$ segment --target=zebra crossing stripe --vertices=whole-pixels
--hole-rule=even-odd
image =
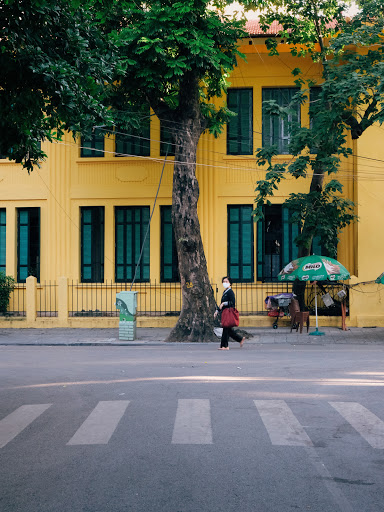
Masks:
[[[256,406],[273,445],[290,446],[303,446],[307,447],[314,446],[301,425],[288,406],[283,400],[253,400]]]
[[[53,404],[35,404],[33,405],[24,405],[20,407],[0,421],[0,448],[4,447],[8,443],[20,433],[39,416]]]
[[[213,444],[212,435],[210,404],[209,399],[179,399],[174,426],[172,441],[173,444]]]
[[[129,401],[119,400],[117,401],[100,401],[95,408],[69,441],[66,445],[84,445],[107,444],[111,437],[124,413],[128,406]]]
[[[358,403],[354,402],[329,402],[331,406],[337,410],[352,426],[373,448],[380,449],[384,449],[384,422],[367,409]]]

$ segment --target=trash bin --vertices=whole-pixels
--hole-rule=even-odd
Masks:
[[[120,310],[119,327],[119,340],[132,341],[136,339],[136,322],[137,300],[137,291],[122,291],[116,294],[116,307]]]

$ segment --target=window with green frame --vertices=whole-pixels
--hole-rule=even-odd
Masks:
[[[325,256],[329,256],[328,251],[322,246],[320,237],[318,236],[314,236],[312,242],[311,249],[310,253],[316,255]]]
[[[289,154],[289,149],[290,135],[292,123],[298,123],[300,120],[300,107],[297,105],[297,110],[293,113],[289,115],[288,119],[284,119],[274,115],[270,115],[264,112],[262,114],[262,143],[263,147],[267,146],[276,145],[278,148],[279,154]],[[262,91],[262,102],[273,100],[281,107],[286,107],[291,103],[293,96],[297,93],[299,89],[295,87],[286,87],[282,88],[264,88]]]
[[[81,207],[81,281],[93,283],[104,281],[104,207],[98,206],[94,207]]]
[[[0,154],[0,160],[9,160],[9,159],[6,155]],[[41,140],[38,140],[37,145],[36,145],[38,150],[41,150]],[[11,154],[13,153],[13,149],[11,147]]]
[[[230,118],[227,125],[227,154],[232,155],[249,155],[253,154],[253,89],[229,89],[227,95],[227,105],[230,110],[238,115]]]
[[[115,282],[131,282],[134,276],[137,263],[139,259],[145,236],[148,226],[150,214],[150,208],[146,206],[131,206],[127,207],[115,207]],[[136,275],[136,281],[141,282],[148,282],[150,278],[150,234],[148,230],[148,234],[144,245],[141,260]]]
[[[298,249],[294,241],[299,233],[299,226],[289,222],[289,209],[280,205],[264,205],[264,218],[257,222],[257,280],[265,282],[272,282],[277,281],[277,276],[283,267],[298,256]]]
[[[6,273],[6,209],[1,207],[0,212],[0,272]]]
[[[161,120],[160,127],[160,155],[163,156],[167,155],[168,156],[175,156],[175,146],[172,134],[173,125]]]
[[[132,129],[127,130],[116,128],[115,137],[115,157],[121,157],[129,155],[140,156],[150,156],[150,122],[149,111],[148,116],[139,129]]]
[[[91,158],[104,157],[104,135],[102,132],[94,131],[91,135],[81,136],[81,157],[89,157]]]
[[[161,206],[160,213],[161,211],[161,280],[163,282],[179,282],[180,278],[178,266],[178,258],[171,216],[171,206]]]
[[[40,278],[40,208],[35,207],[29,208],[19,208],[17,211],[17,282],[25,282],[27,277],[31,276],[35,276],[39,282]]]
[[[228,275],[232,278],[234,282],[252,282],[254,279],[254,228],[252,214],[253,209],[251,205],[227,205],[227,225],[228,233],[227,256],[227,269]]]

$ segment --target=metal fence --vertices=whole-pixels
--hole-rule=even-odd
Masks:
[[[322,282],[318,281],[317,284],[317,310],[319,316],[341,316],[341,304],[343,300],[346,304],[346,311],[348,317],[349,315],[349,288],[342,283],[335,282],[335,283]],[[305,302],[308,310],[313,316],[315,313],[315,285],[307,284],[305,295]],[[343,298],[338,295],[343,289],[346,294]]]
[[[113,283],[112,281],[105,283],[81,283],[72,280],[69,284],[69,316],[76,317],[94,317],[101,316],[114,317],[119,316],[119,310],[116,309],[116,294],[122,291],[129,291],[131,283]],[[179,283],[159,283],[155,281],[154,283],[135,283],[131,291],[138,291],[138,303],[137,314],[143,316],[176,316],[180,314],[181,308],[181,288]]]
[[[7,311],[6,316],[15,317],[26,317],[26,284],[16,284],[14,289],[10,296],[9,306]]]
[[[120,314],[115,305],[117,292],[130,290],[130,283],[82,283],[72,280],[69,284],[69,306],[68,313],[70,317],[116,317]],[[150,283],[135,283],[131,291],[138,291],[138,302],[137,315],[142,316],[178,316],[181,310],[182,300],[182,291],[179,283],[164,283],[155,281]],[[236,283],[232,286],[236,296],[236,305],[241,315],[266,315],[265,297],[293,291],[291,283],[275,283]],[[343,288],[343,284],[337,283],[328,283],[324,284],[318,283],[317,287],[318,299],[318,314],[324,316],[341,316],[341,301],[336,294]],[[315,301],[314,286],[308,283],[305,292],[305,302],[309,311],[313,314]],[[221,284],[211,283],[216,303],[220,301],[223,290]],[[326,307],[321,297],[328,292],[333,302],[332,306]],[[348,310],[348,294],[347,296],[347,312]]]
[[[58,287],[55,281],[45,281],[37,285],[37,317],[58,317],[58,307],[57,309],[58,301],[57,297]]]

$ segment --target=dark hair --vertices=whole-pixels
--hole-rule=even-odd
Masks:
[[[225,280],[223,279],[228,279],[229,282],[232,287],[233,279],[232,281],[231,277],[227,276],[225,276],[222,278],[222,282]]]

